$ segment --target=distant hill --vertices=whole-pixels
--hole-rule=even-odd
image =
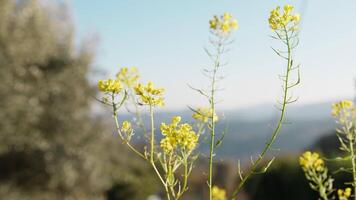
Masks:
[[[217,125],[217,132],[221,134],[225,128],[228,130],[222,145],[217,149],[217,153],[218,157],[223,158],[246,159],[251,155],[257,155],[264,145],[267,138],[271,135],[272,129],[275,125],[278,117],[278,112],[273,105],[262,105],[253,107],[235,110],[225,111],[217,114],[223,119]],[[331,102],[324,102],[322,103],[289,107],[287,111],[286,122],[291,122],[283,127],[281,133],[274,146],[273,154],[292,152],[298,152],[309,146],[320,137],[334,130],[334,122],[331,116]],[[188,121],[192,120],[191,115],[191,111],[187,110],[174,112],[158,112],[155,116],[158,127],[158,122],[169,122],[172,116],[179,115]],[[208,142],[207,138],[202,137],[202,141],[199,148],[205,153],[208,147]],[[109,110],[102,111],[100,115],[111,118]],[[127,114],[122,118],[129,119]],[[109,124],[113,125],[112,121],[108,120]],[[147,114],[143,118],[148,119]],[[140,134],[136,134],[138,137]]]
[[[306,119],[304,118],[313,119],[318,119],[328,117],[330,118],[332,101],[327,102],[317,103],[312,104],[300,105],[292,105],[287,108],[287,117],[291,119]],[[274,116],[278,115],[278,110],[276,109],[274,104],[262,104],[260,105],[234,110],[229,110],[224,112],[226,116],[230,117],[236,117],[245,120],[253,120],[251,121],[260,120],[267,120]]]

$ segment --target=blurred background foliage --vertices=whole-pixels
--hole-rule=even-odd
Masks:
[[[76,48],[73,36],[73,26],[65,5],[46,3],[34,0],[0,0],[0,132],[0,199],[37,199],[143,199],[149,194],[154,193],[156,188],[149,169],[138,160],[134,159],[118,144],[118,140],[113,140],[112,130],[104,128],[101,119],[95,118],[91,113],[90,107],[96,92],[86,79],[94,58],[94,50],[89,42],[82,42],[80,46]],[[123,192],[125,196],[116,194],[118,189]],[[132,192],[133,188],[140,188],[140,192]]]

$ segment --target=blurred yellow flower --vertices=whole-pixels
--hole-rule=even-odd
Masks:
[[[99,80],[98,83],[98,87],[100,91],[106,92],[110,92],[116,94],[120,93],[120,92],[122,89],[121,83],[120,82],[116,80],[109,79],[107,80]]]
[[[219,16],[213,16],[213,18],[209,21],[210,29],[216,33],[219,34],[227,34],[231,33],[232,30],[236,30],[238,28],[238,24],[237,20],[233,18],[233,16],[229,13],[225,12],[222,16],[218,17]]]
[[[353,102],[349,100],[345,100],[332,104],[332,115],[335,117],[340,116],[342,114],[347,114],[348,110],[352,109],[353,110],[355,109],[353,105]]]
[[[287,31],[291,30],[293,31],[298,29],[298,24],[300,20],[300,15],[298,14],[291,14],[291,13],[294,8],[292,5],[287,4],[287,5],[284,6],[283,11],[284,12],[280,12],[280,8],[279,6],[274,9],[270,12],[269,23],[271,29],[274,30],[287,30]]]
[[[189,124],[185,123],[183,124],[179,124],[182,118],[178,116],[174,116],[176,117],[173,117],[170,124],[168,124],[162,123],[160,127],[162,134],[165,137],[161,140],[160,145],[164,152],[167,154],[174,153],[172,152],[178,148],[178,147],[189,152],[195,149],[196,146],[198,141],[198,137],[196,133],[192,130],[192,128]]]
[[[219,119],[216,113],[214,112],[213,114],[213,110],[210,108],[206,108],[200,107],[193,113],[192,117],[196,120],[200,121],[204,123],[208,122],[208,121],[214,117],[214,122],[217,122]]]
[[[311,170],[315,170],[318,172],[323,172],[325,169],[324,161],[320,158],[318,153],[313,153],[309,151],[307,151],[301,155],[299,159],[299,162],[302,168],[306,171]]]
[[[127,87],[130,88],[136,85],[138,80],[139,80],[140,76],[139,77],[138,69],[136,67],[126,68],[128,67],[124,67],[120,69],[119,73],[117,73],[117,80],[118,80],[122,83]]]
[[[351,195],[351,190],[352,192],[351,188],[347,188],[344,190],[340,189],[339,188],[337,192],[339,199],[340,200],[348,200]]]
[[[121,128],[121,131],[124,132],[128,132],[132,131],[132,127],[130,122],[128,121],[123,121]]]
[[[175,139],[176,138],[170,137],[165,137],[167,138],[163,138],[160,143],[160,146],[166,154],[168,154],[172,153],[175,149],[177,145],[177,143]]]
[[[227,199],[226,195],[226,191],[225,190],[220,188],[216,186],[213,186],[212,189],[212,200],[225,200]]]
[[[164,90],[163,88],[155,88],[152,82],[148,82],[148,84],[147,85],[137,84],[134,88],[136,94],[140,96],[141,103],[144,104],[154,106],[158,105],[159,106],[164,106],[164,100],[163,96]]]

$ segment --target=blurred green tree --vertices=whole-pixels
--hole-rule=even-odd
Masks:
[[[84,43],[78,49],[75,45],[71,21],[65,5],[59,4],[54,5],[47,1],[25,0],[0,0],[0,151],[0,199],[105,199],[112,190],[118,185],[126,184],[130,187],[146,187],[139,193],[127,197],[127,199],[142,199],[155,189],[154,184],[146,184],[146,179],[151,179],[151,175],[140,161],[131,159],[115,142],[110,134],[103,134],[103,128],[100,121],[91,112],[92,101],[95,91],[88,82],[87,77],[92,61],[94,52],[89,43]],[[127,168],[131,165],[136,167]]]

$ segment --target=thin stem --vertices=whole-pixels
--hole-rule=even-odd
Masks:
[[[187,186],[188,172],[188,162],[186,156],[184,159],[184,177],[182,190],[177,196],[176,200],[178,200],[182,197],[183,193],[187,190]]]
[[[128,147],[134,152],[142,158],[146,160],[148,159],[140,152],[128,142],[125,142]]]
[[[132,102],[135,108],[135,114],[137,118],[137,123],[140,128],[142,128],[144,135],[145,136],[147,137],[147,131],[145,126],[143,122],[142,116],[138,106],[135,100],[135,95],[134,97],[131,87],[130,89],[130,95],[129,95]]]
[[[253,164],[250,169],[243,178],[239,184],[230,197],[231,200],[233,200],[241,190],[245,183],[256,170],[262,160],[276,139],[280,132],[280,130],[284,121],[286,108],[288,101],[288,84],[289,78],[292,62],[291,51],[290,40],[288,36],[287,32],[285,29],[286,37],[286,43],[288,51],[287,50],[288,56],[288,58],[286,71],[284,83],[283,100],[279,120],[276,127],[273,132],[271,137],[267,142],[264,148],[258,158]]]
[[[353,143],[354,142],[354,138],[352,133],[350,133],[349,145],[351,157],[352,170],[353,180],[353,184],[352,184],[354,188],[354,200],[356,200],[356,194],[355,196],[356,186],[356,166],[355,155]]]
[[[154,146],[155,140],[154,131],[155,133],[154,123],[153,108],[150,104],[150,108],[149,110],[150,114],[151,130],[150,147],[150,159],[151,163],[154,163]]]
[[[326,189],[323,183],[323,178],[319,176],[318,176],[317,180],[319,187],[319,193],[320,197],[324,200],[328,200],[329,199],[327,194]],[[315,171],[314,174],[316,174]]]
[[[124,139],[121,133],[120,128],[119,122],[117,114],[118,114],[117,111],[117,105],[114,101],[115,99],[114,95],[110,96],[112,97],[113,115],[114,119],[117,132],[118,132],[121,139],[131,150],[142,158],[146,160],[147,158],[140,152],[127,141]]]
[[[215,138],[215,91],[216,79],[217,71],[220,66],[220,60],[222,44],[222,39],[221,37],[217,45],[217,55],[214,64],[213,74],[212,79],[210,99],[211,113],[212,113],[210,125],[211,133],[210,143],[209,162],[209,177],[208,181],[209,191],[209,199],[212,200],[212,196],[213,178],[213,158],[214,156]]]
[[[170,196],[169,191],[167,184],[163,179],[162,176],[158,170],[155,164],[154,159],[154,146],[155,142],[154,131],[155,133],[154,124],[154,120],[153,107],[154,106],[150,105],[150,112],[151,130],[151,136],[150,140],[151,144],[150,149],[150,162],[155,172],[159,178],[163,186],[164,186],[167,198],[167,200],[170,200]]]

